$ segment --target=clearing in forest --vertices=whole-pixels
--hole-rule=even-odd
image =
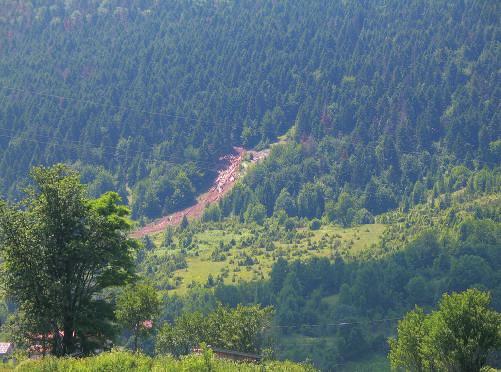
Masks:
[[[155,281],[159,286],[177,293],[185,293],[189,287],[197,284],[209,287],[219,282],[230,284],[267,278],[274,263],[280,257],[290,260],[300,259],[304,260],[314,257],[326,257],[332,260],[337,254],[348,260],[353,259],[363,252],[367,252],[378,243],[387,226],[380,224],[363,225],[350,228],[343,228],[337,225],[324,225],[319,230],[297,229],[292,239],[282,239],[271,241],[266,238],[266,230],[261,226],[227,223],[223,225],[208,225],[205,229],[190,236],[191,243],[187,249],[181,248],[182,244],[179,240],[186,237],[177,234],[172,244],[168,247],[163,246],[163,234],[154,235],[155,249],[149,252],[140,269],[153,276]],[[186,267],[169,271],[167,263],[173,256],[184,254]]]

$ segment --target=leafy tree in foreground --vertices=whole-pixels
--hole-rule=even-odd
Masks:
[[[33,186],[28,190],[28,197],[18,205],[12,206],[0,201],[0,243],[4,264],[2,277],[9,296],[16,301],[23,316],[18,319],[27,319],[37,327],[25,330],[27,339],[35,333],[46,332],[50,339],[52,352],[57,355],[67,355],[76,350],[78,343],[86,352],[92,348],[90,340],[101,341],[110,336],[112,329],[110,321],[113,315],[111,305],[100,295],[105,288],[120,285],[133,276],[132,250],[136,248],[136,243],[128,238],[127,233],[131,226],[127,217],[130,211],[120,204],[120,197],[115,193],[107,193],[95,200],[87,198],[85,187],[80,183],[78,174],[63,165],[57,165],[49,168],[39,167],[32,170]]]
[[[234,309],[222,306],[218,306],[215,311],[208,316],[207,321],[208,336],[207,343],[227,349],[255,353],[259,353],[266,341],[263,332],[269,328],[271,322],[272,310],[270,307],[262,308],[258,305],[248,306],[237,305]]]
[[[193,347],[198,346],[199,343],[206,339],[206,330],[204,326],[204,318],[200,312],[194,312],[192,313],[184,313],[179,317],[175,319],[174,324],[164,323],[156,338],[156,352],[159,354],[171,354],[175,356],[185,355],[190,353]]]
[[[154,319],[159,316],[161,302],[155,288],[150,285],[141,283],[127,286],[117,300],[117,307],[115,313],[118,321],[125,327],[132,330],[134,338],[134,351],[137,351],[139,337],[152,331]]]
[[[420,349],[423,339],[424,334],[423,323],[425,318],[425,314],[421,308],[417,307],[416,309],[410,312],[399,322],[398,329],[398,335],[397,339],[390,339],[390,344],[391,350],[389,356],[390,361],[393,369],[397,369],[400,367],[410,371],[424,371],[423,358]]]
[[[390,351],[389,358],[393,369],[403,368],[412,371],[440,370],[445,371],[480,371],[486,364],[487,357],[490,352],[501,346],[501,314],[489,308],[490,300],[490,294],[474,289],[469,289],[463,293],[444,294],[440,302],[438,310],[426,316],[419,307],[409,313],[399,322],[397,339],[390,339]]]
[[[171,354],[177,356],[190,353],[191,349],[203,342],[213,346],[236,351],[259,353],[265,344],[263,332],[269,327],[272,315],[272,307],[263,308],[258,305],[250,306],[238,305],[235,309],[219,306],[205,318],[200,312],[185,313],[175,320],[173,325],[166,323],[159,331],[156,341],[157,352],[161,354]]]

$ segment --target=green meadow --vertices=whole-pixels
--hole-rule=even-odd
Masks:
[[[339,256],[347,260],[355,259],[361,254],[375,248],[386,228],[384,224],[372,224],[346,228],[333,224],[323,225],[317,230],[312,230],[306,227],[299,228],[289,237],[270,238],[265,227],[237,224],[212,224],[200,224],[190,236],[192,242],[187,250],[180,247],[184,235],[176,233],[172,244],[164,247],[164,233],[153,236],[152,240],[155,246],[147,255],[143,268],[158,280],[170,282],[171,292],[182,294],[191,286],[195,284],[210,285],[209,278],[228,284],[267,278],[275,261],[280,257],[290,260],[307,260],[313,257],[323,257],[332,258]],[[177,254],[185,255],[186,267],[174,270],[162,269],[162,263]]]

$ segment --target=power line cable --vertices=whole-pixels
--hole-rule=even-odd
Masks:
[[[176,158],[171,156],[172,157],[159,158],[151,157],[151,154],[140,150],[136,150],[126,151],[126,154],[117,153],[118,149],[117,147],[108,146],[104,145],[100,146],[91,144],[90,145],[84,142],[72,141],[65,141],[61,143],[54,143],[56,142],[32,138],[21,137],[2,133],[2,128],[0,128],[0,137],[29,142],[48,145],[59,146],[79,150],[94,150],[102,152],[103,154],[115,157],[135,155],[144,155],[145,161],[147,163],[169,163],[174,165],[178,165],[180,164],[175,162]],[[192,162],[201,165],[215,165],[211,162],[206,160],[194,160],[186,159],[186,163]],[[217,167],[212,169],[218,169]]]
[[[63,99],[71,101],[83,102],[86,103],[104,107],[106,106],[153,115],[158,115],[172,117],[182,119],[189,121],[196,121],[207,124],[222,124],[217,122],[205,121],[201,122],[200,120],[179,115],[173,115],[166,113],[149,111],[140,109],[136,109],[129,106],[108,105],[94,101],[75,98],[53,94],[26,90],[26,89],[13,88],[3,85],[5,86],[0,87],[8,90],[51,98]],[[179,164],[179,162],[176,163],[175,160],[182,160],[173,158],[164,159],[152,158],[151,154],[138,150],[127,151],[127,153],[123,156],[133,155],[142,155],[147,159],[146,163],[170,162],[173,164]],[[214,162],[199,160],[188,160],[187,162],[192,161],[200,166],[204,166],[206,170],[219,170],[219,167],[214,167]],[[75,148],[87,149],[91,150],[93,146],[83,142],[79,141],[64,140],[64,146],[69,148],[68,142],[75,144]],[[116,147],[101,145],[94,145],[94,148],[102,152],[107,148],[114,152],[110,154],[114,157],[118,156],[115,151],[117,151]],[[25,141],[35,142],[49,145],[53,145],[53,141],[49,142],[24,138]],[[152,151],[156,151],[158,145],[146,146]],[[14,138],[18,138],[18,136],[10,136],[3,134],[2,137]],[[48,135],[42,135],[44,136],[53,139]],[[6,130],[6,128],[0,128],[0,130]],[[15,130],[10,129],[12,133]]]
[[[30,94],[50,98],[54,98],[77,102],[81,102],[103,107],[107,107],[125,110],[157,116],[162,116],[186,120],[187,121],[198,122],[202,124],[224,125],[224,123],[212,121],[202,120],[195,118],[188,118],[190,117],[174,114],[170,114],[162,112],[150,111],[147,110],[134,108],[126,105],[117,105],[102,103],[96,101],[65,96],[48,93],[39,92],[30,90],[15,88],[3,85],[2,88],[7,90]],[[495,165],[493,166],[499,165],[499,163],[476,159],[462,159],[454,156],[453,160],[464,161],[462,162],[470,161],[484,164]],[[417,155],[423,155],[425,152],[411,151],[406,152],[400,152],[400,154]],[[152,145],[150,148],[154,151],[155,149]],[[226,123],[228,124],[235,125],[234,123]]]
[[[223,125],[226,123],[220,122],[204,120],[202,122],[199,118],[191,117],[175,114],[170,114],[165,112],[151,111],[140,109],[134,108],[130,106],[126,105],[115,105],[110,103],[106,103],[98,102],[93,100],[77,98],[42,92],[24,89],[9,87],[11,86],[2,85],[1,88],[15,92],[29,94],[43,97],[84,103],[107,108],[113,108],[121,110],[125,110],[155,116],[160,116],[189,121],[194,122],[199,122],[203,124]],[[231,122],[226,124],[232,124]]]
[[[366,324],[380,323],[384,322],[401,320],[403,318],[399,317],[397,318],[387,318],[374,320],[354,321],[345,321],[336,323],[318,324],[311,324],[289,325],[273,325],[269,328],[303,328],[326,327],[340,327],[353,325]]]

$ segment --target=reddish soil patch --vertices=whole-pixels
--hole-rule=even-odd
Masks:
[[[202,216],[204,208],[208,205],[218,201],[232,189],[240,175],[240,167],[247,152],[251,157],[251,162],[255,163],[266,158],[269,154],[269,150],[257,151],[246,151],[242,148],[236,146],[233,154],[226,155],[220,158],[224,166],[218,172],[218,176],[214,181],[212,187],[205,193],[199,196],[196,204],[183,210],[163,217],[137,230],[130,235],[134,238],[140,238],[146,235],[157,233],[165,230],[167,226],[178,226],[185,215],[189,219],[196,219]]]

